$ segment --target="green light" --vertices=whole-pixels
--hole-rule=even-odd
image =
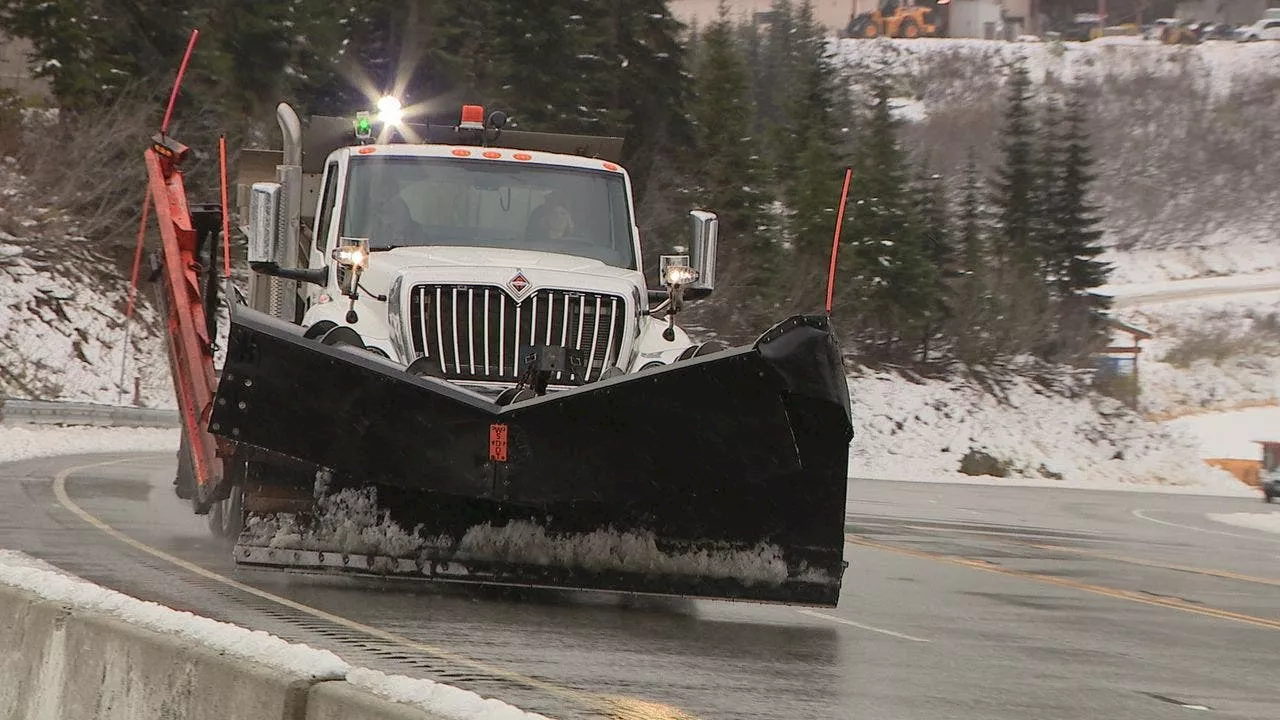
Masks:
[[[355,124],[355,129],[357,137],[363,139],[368,138],[372,136],[372,122],[369,113],[365,112],[358,112]]]

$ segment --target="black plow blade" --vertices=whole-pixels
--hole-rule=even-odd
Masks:
[[[234,307],[226,363],[210,423],[211,433],[316,468],[328,489],[310,521],[269,518],[247,528],[236,550],[237,562],[282,567],[408,575],[460,581],[736,599],[834,606],[842,582],[847,459],[852,427],[846,378],[836,342],[824,316],[797,316],[780,323],[752,344],[503,406],[442,380],[414,376],[368,351],[305,339],[301,329],[241,306]]]

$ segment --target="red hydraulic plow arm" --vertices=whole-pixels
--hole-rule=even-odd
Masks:
[[[169,138],[157,135],[154,145],[145,152],[150,199],[154,207],[161,240],[160,303],[166,320],[168,353],[184,437],[182,452],[189,454],[194,487],[190,488],[198,513],[206,510],[209,503],[224,495],[222,464],[217,451],[219,441],[206,430],[218,381],[214,360],[214,339],[210,336],[201,289],[201,268],[198,256],[198,236],[189,211],[182,174],[177,167],[187,149]]]
[[[178,93],[199,33],[193,30],[170,96],[160,130],[144,154],[148,180],[148,189],[139,236],[139,254],[144,236],[147,204],[154,206],[161,241],[159,266],[153,279],[161,281],[157,301],[166,320],[167,349],[179,410],[183,439],[179,452],[178,495],[192,500],[197,513],[207,513],[212,503],[225,498],[229,490],[219,453],[220,441],[206,431],[218,380],[215,368],[213,326],[206,314],[215,306],[202,296],[200,257],[201,231],[208,235],[209,228],[194,225],[180,168],[189,148],[167,135]],[[225,188],[219,222],[225,229],[226,203]],[[137,276],[139,256],[135,257],[134,284]],[[201,218],[207,221],[210,211],[201,209]]]

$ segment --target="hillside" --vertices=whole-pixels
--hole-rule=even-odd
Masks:
[[[104,252],[78,233],[74,222],[42,208],[10,161],[0,161],[0,393],[17,397],[129,404],[134,401],[135,377],[143,406],[174,407],[173,393],[157,315],[142,296],[130,327],[129,353],[124,352],[126,329],[123,322],[127,305],[129,281],[128,267],[120,269],[119,260]]]
[[[1209,42],[1196,46],[1166,46],[1133,38],[1108,38],[1086,43],[1007,42],[952,39],[886,40],[839,40],[836,57],[855,80],[880,71],[891,73],[908,145],[923,152],[933,166],[947,174],[960,166],[972,146],[980,160],[990,160],[999,128],[1005,65],[1023,57],[1041,94],[1053,94],[1075,84],[1089,102],[1098,176],[1095,199],[1102,207],[1113,259],[1118,265],[1114,282],[1133,282],[1280,269],[1280,249],[1274,244],[1274,229],[1280,221],[1280,143],[1275,143],[1275,118],[1280,115],[1280,43]]]

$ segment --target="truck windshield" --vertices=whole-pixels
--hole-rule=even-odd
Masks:
[[[342,236],[369,238],[371,251],[407,246],[452,246],[536,250],[592,258],[614,266],[637,269],[624,178],[616,173],[541,165],[429,157],[360,157],[351,158],[340,227]]]

